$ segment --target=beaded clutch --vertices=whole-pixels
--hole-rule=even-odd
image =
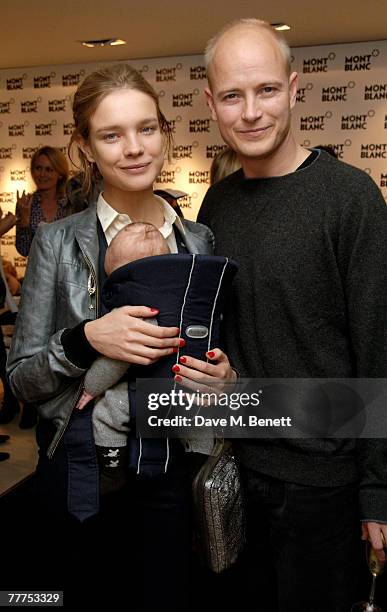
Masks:
[[[212,453],[199,471],[193,483],[193,494],[197,541],[199,552],[205,564],[214,572],[219,573],[230,567],[236,560],[244,545],[245,539],[245,520],[239,472],[238,466],[230,443],[223,440],[217,440]]]

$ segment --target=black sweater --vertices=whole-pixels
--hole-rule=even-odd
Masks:
[[[232,363],[244,377],[308,378],[387,377],[386,313],[387,309],[387,209],[379,189],[365,173],[322,152],[310,165],[285,176],[245,180],[242,169],[211,187],[205,198],[197,220],[211,228],[215,235],[217,254],[232,257],[240,266],[226,318],[226,347]],[[293,482],[321,486],[335,486],[361,479],[362,518],[387,521],[387,445],[385,440],[283,440],[246,440],[239,444],[240,458],[246,465],[264,473]]]

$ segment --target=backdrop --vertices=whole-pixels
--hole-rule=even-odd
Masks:
[[[322,144],[331,144],[341,159],[362,169],[371,175],[387,200],[387,41],[297,48],[293,50],[293,66],[300,76],[298,100],[293,116],[294,129],[299,142],[307,147]],[[101,64],[50,66],[0,71],[0,206],[4,212],[15,210],[16,189],[33,190],[29,167],[30,159],[36,149],[45,144],[61,148],[65,152],[73,128],[71,108],[73,92],[84,77]],[[129,61],[153,84],[160,97],[162,108],[174,131],[175,144],[171,163],[167,162],[157,181],[157,188],[170,187],[187,192],[187,196],[179,201],[187,218],[194,220],[209,184],[209,170],[213,157],[224,146],[215,123],[210,120],[204,93],[206,83],[203,59],[201,55]],[[14,246],[15,239],[13,230],[1,238],[2,254],[14,263],[20,276],[24,275],[25,259],[17,253]]]

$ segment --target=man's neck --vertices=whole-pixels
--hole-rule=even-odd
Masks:
[[[250,158],[240,159],[243,170],[246,178],[265,178],[283,176],[294,172],[305,160],[310,155],[310,151],[297,144],[292,134],[289,134],[287,138],[273,154],[267,157],[258,159]]]

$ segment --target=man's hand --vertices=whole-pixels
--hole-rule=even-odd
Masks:
[[[387,540],[387,524],[382,523],[370,522],[362,522],[362,540],[369,540],[370,544],[375,551],[376,556],[379,562],[384,563],[386,562]]]

